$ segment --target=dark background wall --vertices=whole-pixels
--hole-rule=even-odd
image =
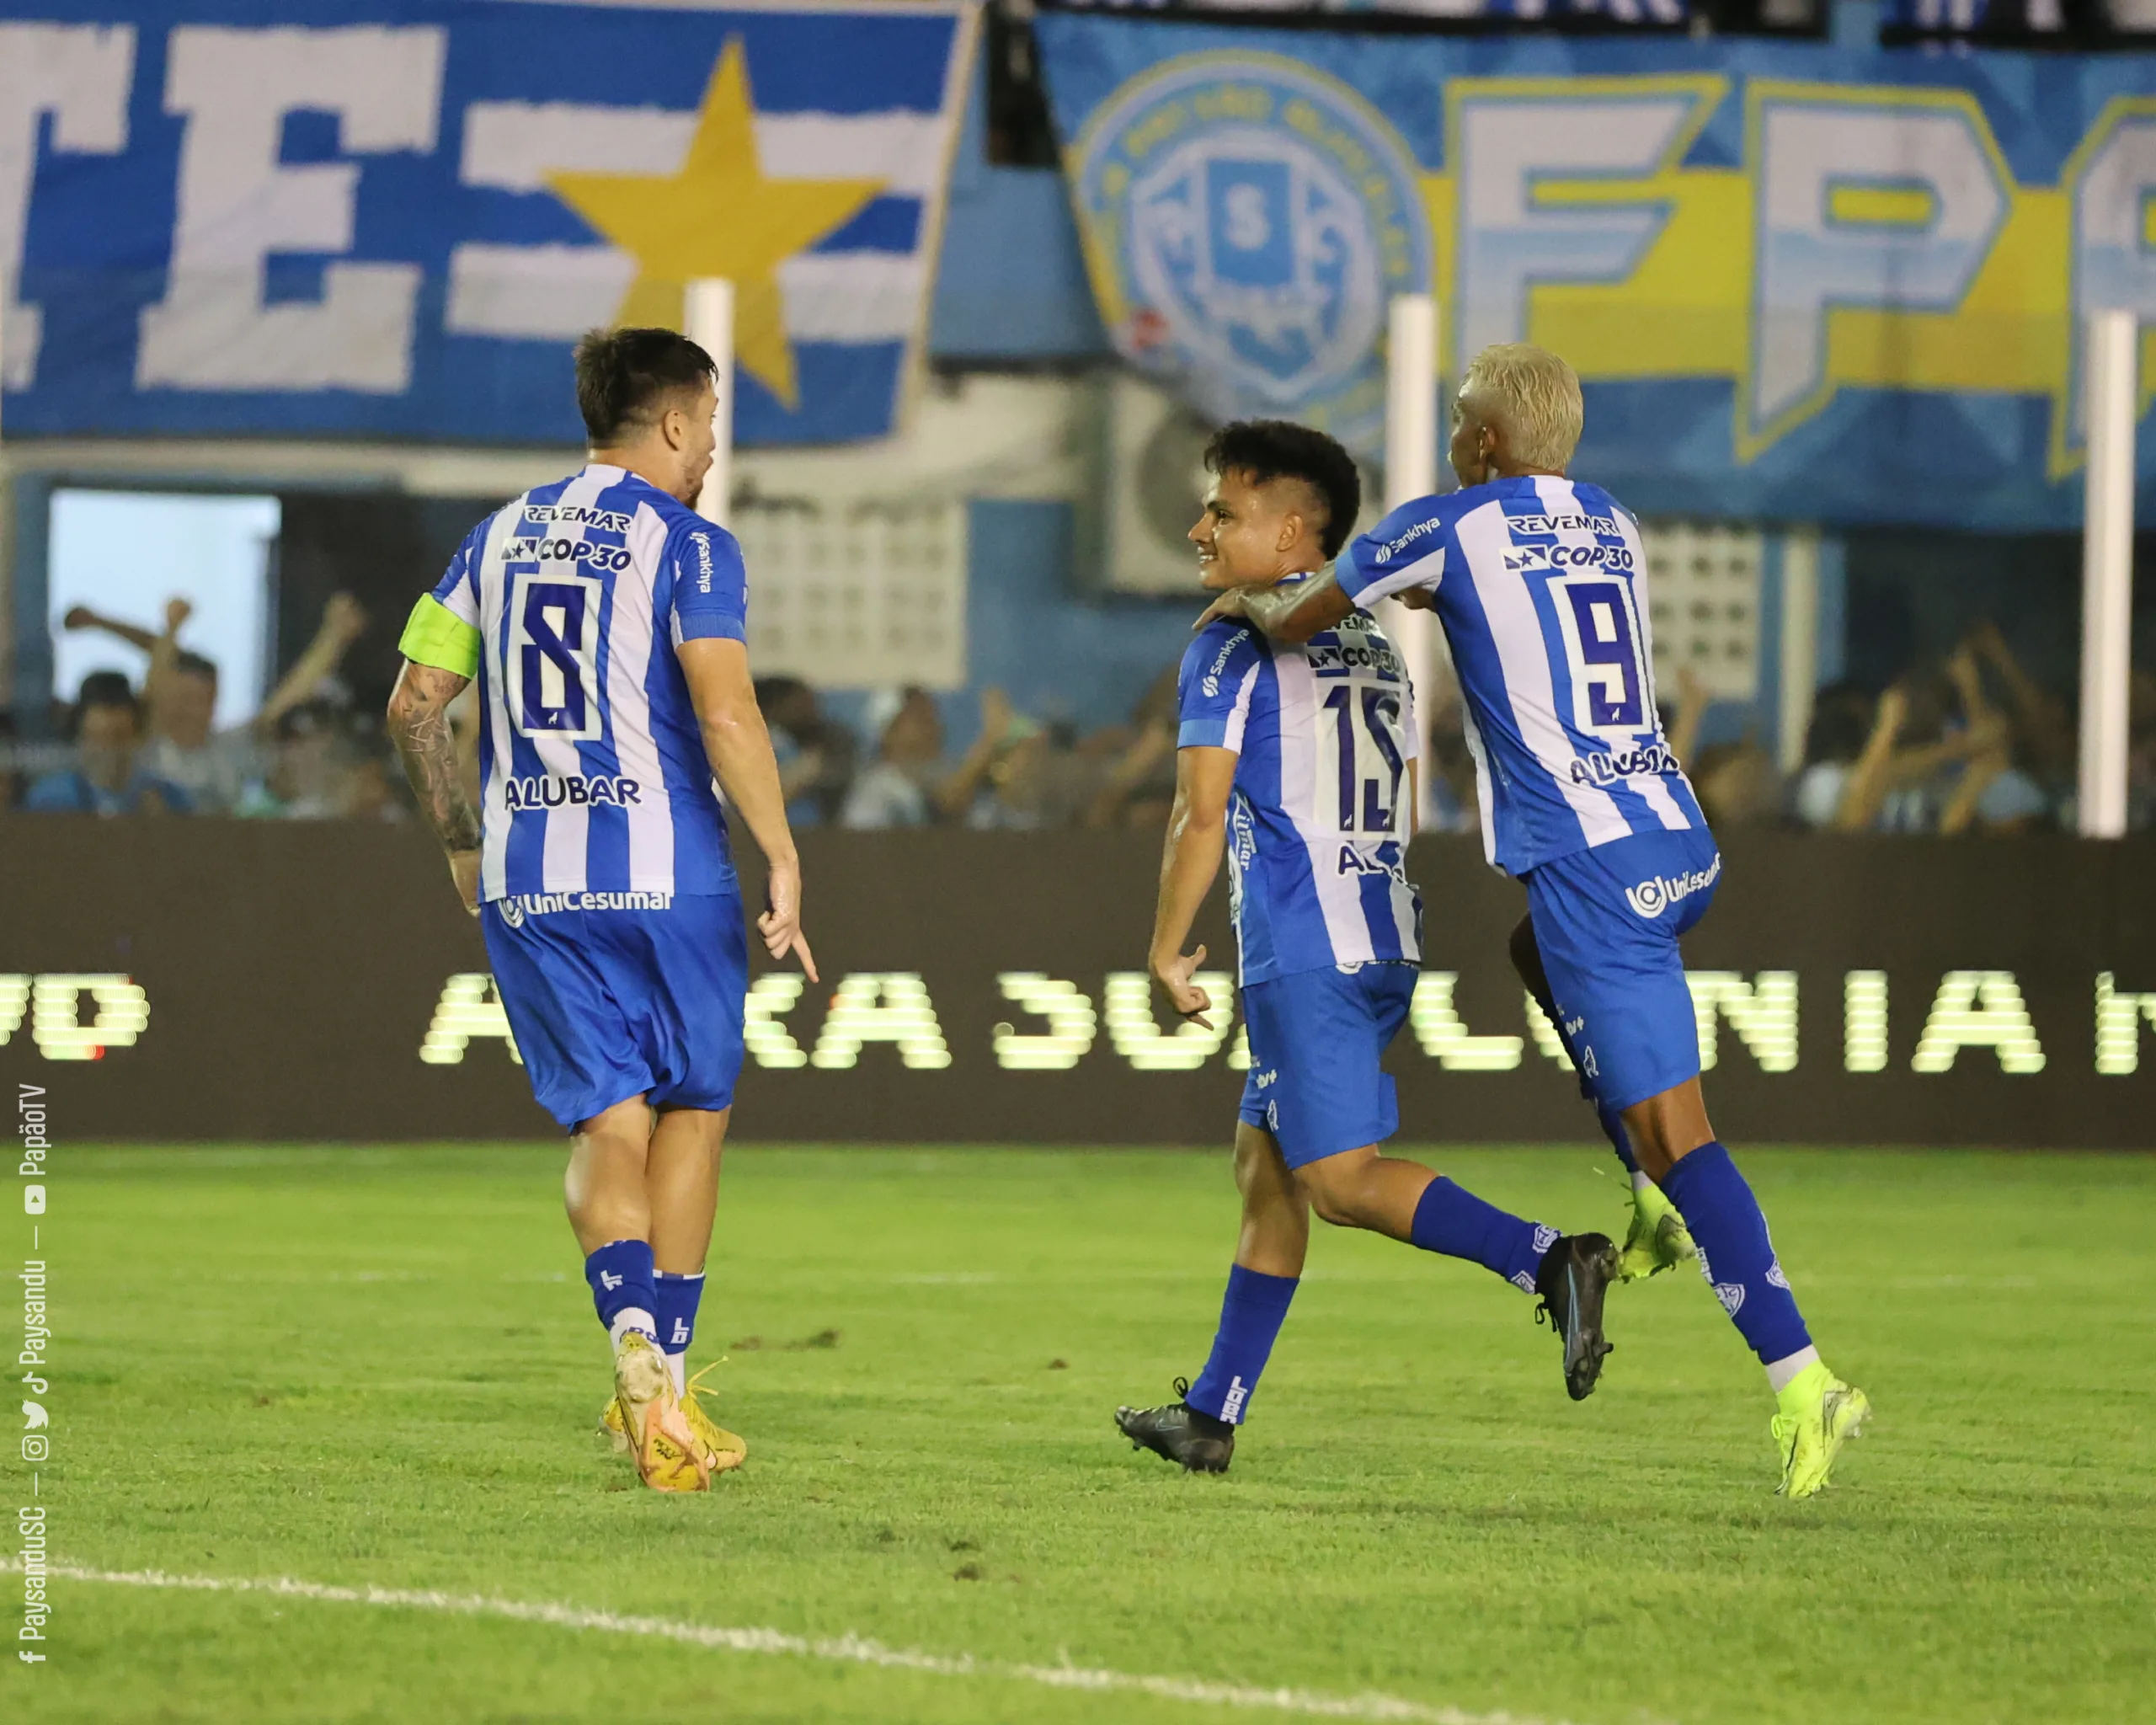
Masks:
[[[0,1048],[0,1077],[49,1087],[56,1130],[69,1140],[414,1139],[551,1135],[501,1041],[475,1040],[460,1065],[425,1065],[418,1056],[447,978],[487,969],[475,925],[460,913],[431,842],[411,829],[19,817],[0,822],[0,974],[125,974],[147,991],[151,1018],[138,1042],[84,1063],[44,1058],[25,1021]],[[1794,1071],[1767,1073],[1726,1024],[1706,1088],[1718,1127],[1732,1141],[2145,1147],[2156,1143],[2156,1033],[2141,1033],[2149,1058],[2130,1076],[2094,1070],[2094,979],[2109,970],[2121,990],[2156,991],[2155,846],[2047,840],[1943,842],[1764,837],[1731,844],[1721,900],[1686,945],[1693,968],[1799,973],[1799,1058]],[[1025,969],[1068,979],[1099,1003],[1107,972],[1141,969],[1158,855],[1146,841],[1113,834],[981,834],[806,835],[809,930],[825,974],[786,1019],[803,1049],[814,1047],[831,988],[848,973],[910,971],[923,977],[953,1060],[942,1071],[907,1070],[891,1045],[870,1044],[849,1070],[748,1068],[736,1108],[739,1135],[760,1140],[1222,1143],[1242,1081],[1219,1054],[1192,1072],[1136,1071],[1102,1034],[1069,1071],[1003,1071],[990,1051],[997,1023],[1044,1031],[1001,995],[997,973]],[[1392,1051],[1407,1140],[1470,1142],[1588,1139],[1593,1128],[1569,1076],[1529,1046],[1513,1071],[1446,1071],[1405,1034]],[[1458,972],[1458,1007],[1476,1033],[1522,1035],[1526,1019],[1502,953],[1522,897],[1464,841],[1421,841],[1412,864],[1429,904],[1428,968]],[[2008,1075],[1990,1049],[1964,1049],[1947,1073],[1913,1072],[1910,1059],[1945,972],[1975,969],[2012,971],[2043,1044],[2042,1071]],[[1849,969],[1886,970],[1892,1006],[1886,1071],[1851,1073],[1843,1065],[1843,983]],[[1203,936],[1218,955],[1232,950],[1217,901]]]

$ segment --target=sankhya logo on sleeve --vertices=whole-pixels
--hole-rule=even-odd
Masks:
[[[1441,529],[1443,523],[1438,517],[1433,516],[1416,523],[1394,539],[1382,543],[1376,551],[1374,560],[1380,564],[1389,563],[1393,557],[1406,550],[1418,540]]]
[[[1219,677],[1238,646],[1250,637],[1251,632],[1246,628],[1233,631],[1219,649],[1212,664],[1202,680],[1203,692],[1209,697],[1216,697],[1219,691]]]
[[[1708,868],[1675,876],[1652,878],[1626,889],[1625,896],[1631,910],[1642,919],[1657,920],[1668,907],[1712,886],[1718,879],[1722,862],[1718,853]]]

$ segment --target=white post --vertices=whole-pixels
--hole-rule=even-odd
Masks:
[[[2086,324],[2084,389],[2087,423],[2078,824],[2084,836],[2116,838],[2126,832],[2131,649],[2137,328],[2134,313],[2122,309],[2091,312]]]
[[[1385,507],[1388,511],[1436,491],[1438,482],[1438,313],[1435,297],[1425,293],[1396,296],[1390,305],[1385,443],[1384,462]],[[1394,638],[1408,667],[1428,738],[1426,702],[1442,681],[1437,673],[1443,637],[1433,613],[1395,604],[1390,606],[1384,626]],[[1426,759],[1420,767],[1422,817],[1427,821],[1435,808],[1431,768]]]
[[[696,508],[707,520],[725,526],[730,498],[734,383],[734,287],[731,280],[702,279],[689,282],[685,291],[683,334],[702,347],[713,360],[717,382],[717,403],[713,420],[715,446],[712,461],[700,492]]]
[[[1819,537],[1817,527],[1801,526],[1785,533],[1781,540],[1780,642],[1779,670],[1778,761],[1783,773],[1794,776],[1802,766],[1818,680]]]

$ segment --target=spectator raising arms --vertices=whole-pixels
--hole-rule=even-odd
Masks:
[[[74,709],[70,736],[77,750],[77,765],[41,776],[31,787],[22,806],[31,812],[93,814],[101,815],[189,812],[192,804],[185,790],[151,773],[142,760],[142,706],[124,675],[115,671],[99,671],[84,678]]]
[[[162,634],[77,606],[65,615],[62,626],[70,630],[96,629],[130,644],[150,655],[142,700],[148,710],[148,736],[143,763],[153,775],[182,789],[199,812],[231,813],[267,770],[267,757],[280,718],[314,695],[367,625],[367,615],[348,594],[333,595],[312,640],[250,719],[220,732],[213,728],[220,675],[214,662],[180,647],[178,636],[194,610],[184,597],[168,601]]]

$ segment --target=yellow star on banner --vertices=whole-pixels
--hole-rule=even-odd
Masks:
[[[685,284],[702,278],[728,278],[735,286],[734,347],[737,360],[791,409],[798,404],[794,357],[787,329],[776,266],[843,225],[883,189],[880,179],[771,179],[762,174],[755,142],[753,108],[742,41],[729,38],[712,76],[686,160],[671,176],[558,171],[547,176],[552,189],[599,233],[637,259],[638,274],[616,314],[616,324],[679,327]]]

